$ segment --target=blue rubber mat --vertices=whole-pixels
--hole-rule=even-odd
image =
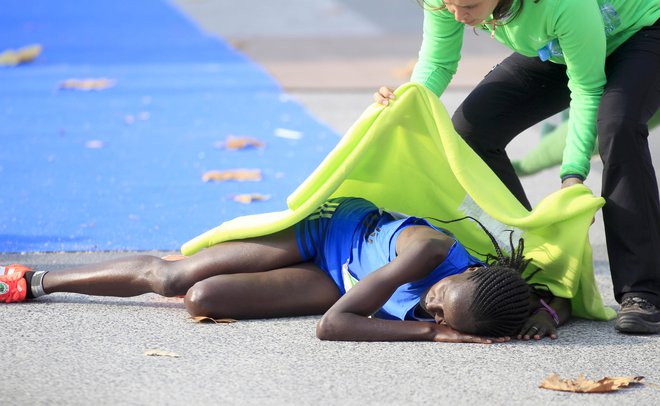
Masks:
[[[240,215],[286,209],[285,198],[299,185],[338,141],[338,135],[309,114],[302,106],[284,94],[279,85],[258,66],[220,40],[201,31],[171,4],[162,0],[119,2],[107,0],[54,2],[49,0],[3,0],[3,10],[0,14],[0,51],[35,43],[43,45],[43,52],[33,63],[0,69],[0,252],[178,249],[182,243],[226,220]],[[261,181],[203,181],[202,176],[210,170],[259,169]],[[60,89],[63,80],[105,78],[115,85],[103,90],[86,91]],[[229,135],[256,138],[263,147],[231,150],[221,147]],[[236,197],[253,194],[267,198],[247,204],[236,201]]]

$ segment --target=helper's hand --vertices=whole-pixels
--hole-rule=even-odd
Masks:
[[[562,182],[561,189],[562,189],[578,184],[583,184],[583,180],[579,178],[567,178]],[[591,222],[592,226],[595,222],[595,217],[594,217]]]
[[[378,91],[374,93],[373,97],[375,102],[385,106],[388,106],[395,97],[393,90],[387,87],[383,86]]]
[[[484,337],[473,335],[463,333],[443,324],[433,324],[436,331],[436,335],[433,339],[434,342],[468,343],[478,343],[487,344],[505,342],[510,340],[510,337],[500,337],[496,338],[490,337]]]
[[[532,338],[536,340],[540,340],[546,336],[555,339],[558,337],[557,332],[557,328],[553,319],[547,311],[539,311],[534,314],[526,321],[517,337],[518,339],[529,340]]]
[[[573,177],[572,178],[568,178],[563,181],[561,185],[561,189],[572,186],[576,184],[583,184],[584,181],[582,179]]]

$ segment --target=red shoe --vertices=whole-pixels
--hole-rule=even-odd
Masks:
[[[8,303],[15,302],[21,302],[25,300],[27,292],[26,282],[24,278],[25,272],[31,270],[27,266],[13,264],[8,266],[0,267],[0,302],[4,302]]]

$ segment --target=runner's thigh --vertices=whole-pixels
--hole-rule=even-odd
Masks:
[[[168,271],[179,273],[181,278],[190,279],[192,283],[203,280],[216,275],[244,273],[263,272],[298,264],[304,262],[295,237],[295,227],[291,227],[274,234],[241,240],[220,243],[199,252],[190,257],[168,264]]]
[[[217,275],[196,283],[186,294],[186,308],[192,316],[207,316],[217,318],[225,317],[240,319],[282,317],[322,314],[330,308],[340,297],[339,289],[328,275],[312,263],[308,262],[297,265],[265,272]]]

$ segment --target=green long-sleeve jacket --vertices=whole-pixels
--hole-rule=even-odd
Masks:
[[[518,15],[500,25],[484,24],[478,28],[493,33],[495,39],[520,54],[531,57],[537,57],[567,66],[568,85],[571,95],[569,127],[560,175],[577,174],[586,178],[590,169],[590,159],[595,146],[597,110],[606,80],[604,68],[605,58],[643,27],[653,25],[660,17],[660,0],[541,0],[537,3],[531,0],[524,0],[524,5]],[[410,80],[422,84],[439,96],[443,93],[456,71],[461,52],[464,25],[456,21],[451,13],[445,10],[435,10],[425,7],[423,39],[418,61]],[[427,4],[438,7],[443,3],[439,0],[427,0]],[[514,0],[512,10],[516,10],[523,0]]]

